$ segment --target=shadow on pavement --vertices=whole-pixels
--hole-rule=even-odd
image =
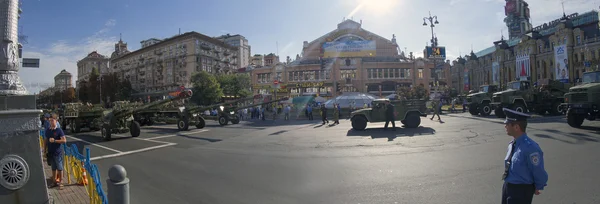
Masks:
[[[187,135],[181,134],[177,134],[177,137],[183,137],[191,139],[202,140],[207,141],[212,143],[217,142],[223,141],[220,139],[206,138],[202,137],[198,137]]]
[[[299,120],[291,119],[286,121],[286,120],[281,119],[275,120],[270,119],[272,120],[267,119],[264,121],[254,119],[256,120],[241,121],[243,122],[239,123],[245,126],[256,127],[266,127],[281,126],[283,125],[287,126],[300,125],[315,124],[320,123],[320,120]]]
[[[586,142],[600,142],[600,141],[597,136],[592,136],[587,134],[579,133],[566,133],[559,130],[551,129],[541,129],[541,131],[545,131],[548,132],[553,133],[559,136],[559,137],[556,137],[550,135],[544,134],[534,134],[536,137],[552,139],[563,142],[571,144],[582,144]],[[575,142],[570,141],[562,138],[561,139],[560,136],[564,136],[575,140]]]
[[[369,136],[373,139],[382,138],[388,138],[388,142],[398,137],[408,137],[421,136],[432,135],[436,133],[435,129],[428,127],[421,126],[418,128],[398,128],[385,130],[384,128],[370,128],[363,131],[358,131],[351,129],[347,131],[347,136]]]

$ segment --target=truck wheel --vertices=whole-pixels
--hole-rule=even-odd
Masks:
[[[356,116],[351,119],[352,126],[354,130],[362,131],[366,129],[367,123],[367,119],[362,116]]]
[[[401,120],[400,122],[404,125],[406,125],[406,120]]]
[[[419,127],[420,123],[421,123],[421,119],[419,115],[415,113],[409,113],[405,119],[405,127],[410,128],[415,128]]]
[[[584,115],[576,114],[572,113],[568,113],[567,118],[567,123],[572,127],[577,128],[581,127],[582,123],[583,123],[585,118]]]
[[[553,103],[550,112],[553,115],[562,115],[563,111],[561,105],[561,103],[557,101]]]
[[[137,137],[139,136],[141,132],[141,128],[140,124],[136,121],[133,121],[131,122],[130,133],[132,137]]]
[[[234,124],[239,124],[240,121],[239,118],[235,118],[231,120],[231,123]]]
[[[494,111],[495,115],[499,118],[505,118],[505,114],[502,109],[503,108],[496,108]]]
[[[75,125],[76,125],[74,122],[74,120],[71,120],[69,127],[70,132],[71,134],[75,134],[76,133],[75,129]]]
[[[196,122],[196,127],[199,129],[201,129],[205,127],[205,121],[202,117],[198,117],[197,121],[198,120],[197,124]]]
[[[188,119],[185,117],[178,119],[177,124],[178,130],[183,131],[187,131],[189,127],[189,119]]]
[[[228,121],[228,119],[224,116],[220,116],[218,119],[219,124],[222,126],[223,126],[227,125]]]
[[[481,107],[480,112],[482,116],[489,116],[491,114],[492,110],[492,109],[489,103],[483,103]]]
[[[513,110],[518,111],[516,112],[527,113],[527,108],[522,104],[520,103],[518,103],[513,106]]]
[[[109,124],[104,124],[101,129],[101,133],[102,137],[105,141],[110,141],[111,139],[111,135],[112,131]]]
[[[468,110],[471,115],[479,115],[479,113],[477,105],[470,105]]]
[[[152,118],[150,118],[146,120],[146,125],[148,126],[152,126],[155,122]]]

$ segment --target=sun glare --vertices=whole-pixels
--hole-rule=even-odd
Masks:
[[[357,0],[354,8],[351,12],[348,17],[352,17],[355,14],[362,11],[364,13],[368,15],[385,15],[397,9],[397,6],[403,1],[399,0]]]

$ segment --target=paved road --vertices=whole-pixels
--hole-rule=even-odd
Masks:
[[[222,127],[212,123],[202,130],[195,129],[178,133],[173,125],[144,127],[142,135],[137,138],[124,137],[113,141],[93,143],[98,146],[80,143],[90,148],[104,180],[110,165],[120,164],[126,167],[131,183],[131,203],[359,203],[498,203],[500,199],[504,158],[510,137],[506,135],[501,119],[476,117],[465,114],[445,115],[443,124],[423,118],[422,127],[417,129],[381,130],[383,124],[369,124],[367,131],[352,131],[348,121],[342,120],[340,125],[330,126],[304,121],[270,121],[248,122]],[[585,129],[575,129],[568,126],[562,117],[533,118],[528,129],[529,135],[541,145],[545,153],[546,165],[550,178],[547,189],[539,196],[535,196],[535,203],[600,203],[598,189],[600,166],[600,127],[600,122],[585,122]],[[99,133],[88,133],[74,136],[91,141]]]

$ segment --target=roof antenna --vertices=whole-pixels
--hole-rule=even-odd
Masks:
[[[501,29],[501,40],[504,40],[503,36],[504,38],[503,33],[503,29]]]
[[[179,35],[181,35],[181,28],[179,28]]]
[[[122,41],[122,33],[120,33],[120,41]]]

